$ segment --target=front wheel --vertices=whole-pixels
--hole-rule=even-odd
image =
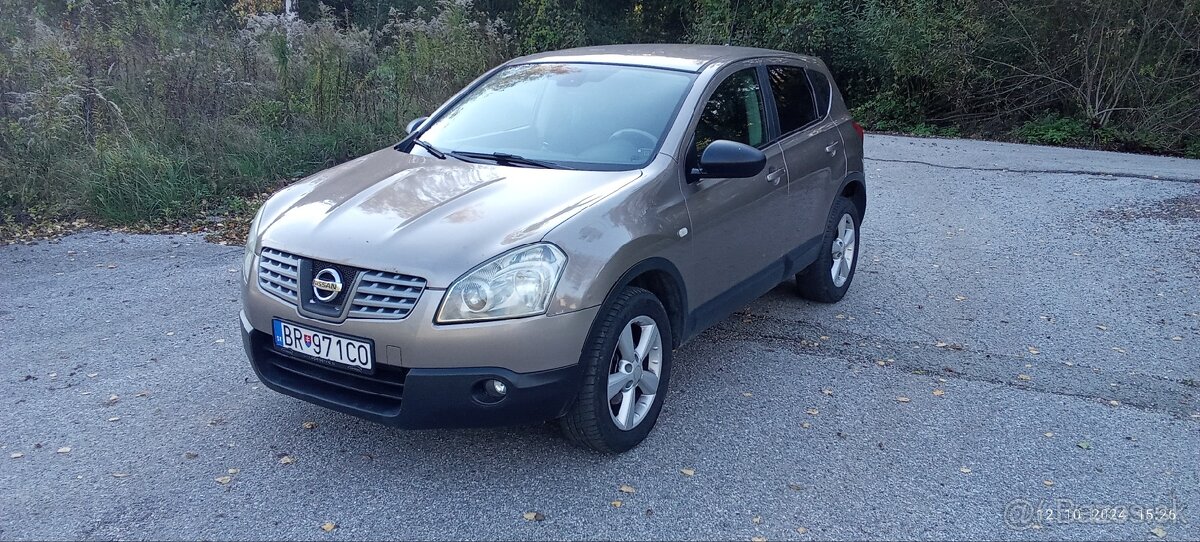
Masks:
[[[802,297],[816,302],[833,303],[840,301],[848,290],[855,273],[858,255],[858,232],[861,222],[861,212],[849,198],[839,197],[832,207],[817,260],[796,275],[798,292]]]
[[[670,325],[665,309],[655,295],[643,288],[627,287],[601,309],[596,326],[584,347],[581,359],[585,372],[582,389],[574,405],[560,421],[565,437],[576,444],[606,453],[619,453],[631,449],[643,440],[655,424],[665,398],[670,373],[672,350]]]

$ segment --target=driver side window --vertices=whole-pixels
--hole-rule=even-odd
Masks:
[[[698,157],[713,141],[723,139],[758,147],[766,142],[767,134],[764,103],[755,68],[747,68],[732,74],[719,85],[710,97],[703,110],[695,131],[694,146],[695,156]]]

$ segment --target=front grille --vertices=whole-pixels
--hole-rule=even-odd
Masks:
[[[407,275],[380,271],[364,270],[307,259],[274,249],[262,248],[259,266],[259,283],[264,290],[294,304],[300,303],[299,286],[302,278],[307,283],[318,268],[336,267],[348,285],[345,292],[329,304],[330,313],[320,312],[324,316],[330,318],[339,316],[343,298],[353,286],[356,275],[361,277],[354,291],[347,318],[402,319],[408,316],[417,303],[426,285],[426,279]],[[303,308],[310,311],[317,311],[306,302]]]
[[[298,294],[300,257],[272,249],[263,248],[261,252],[259,271],[259,283],[265,290],[296,304]]]
[[[356,290],[349,313],[351,317],[400,319],[406,317],[415,306],[426,284],[424,279],[405,275],[375,271],[364,272]]]

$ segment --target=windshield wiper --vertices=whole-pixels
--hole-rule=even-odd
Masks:
[[[486,153],[465,151],[454,151],[449,154],[456,157],[460,155],[470,158],[479,158],[492,160],[501,163],[523,165],[549,169],[574,169],[569,167],[553,162],[528,158],[513,154],[501,152]]]
[[[418,138],[412,140],[413,143],[421,147],[434,157],[442,160],[446,159],[446,153],[439,150],[434,146]]]

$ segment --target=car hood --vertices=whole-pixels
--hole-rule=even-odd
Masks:
[[[603,172],[506,167],[416,156],[387,148],[313,175],[281,191],[265,203],[260,221],[258,245],[328,262],[424,277],[431,288],[444,288],[468,270],[513,247],[536,242],[563,221],[641,176],[641,171]]]

